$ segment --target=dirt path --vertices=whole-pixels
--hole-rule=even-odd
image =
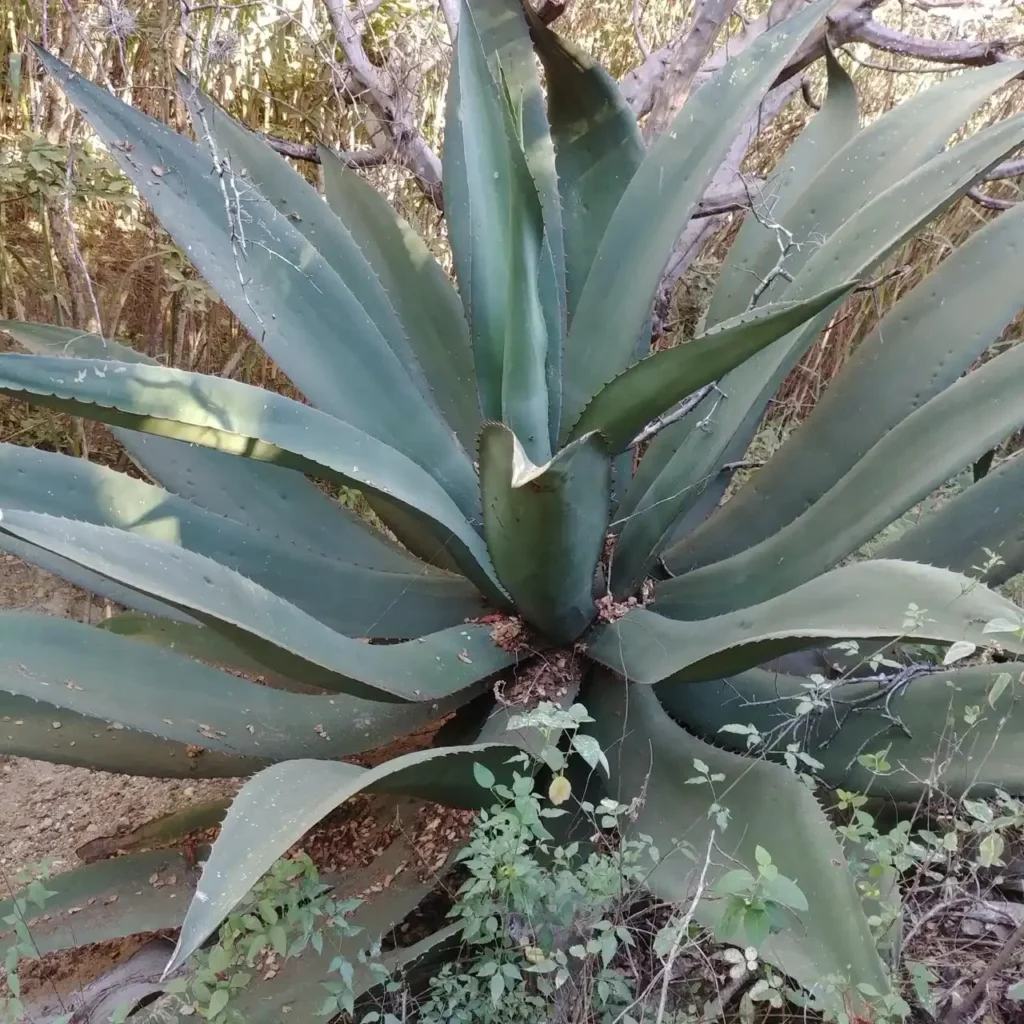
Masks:
[[[79,863],[75,850],[90,839],[124,831],[193,802],[209,800],[232,793],[238,786],[233,780],[153,780],[68,767],[24,758],[0,757],[0,883],[0,897],[8,894],[5,878],[20,866],[50,857],[60,860],[55,870],[65,871]],[[8,555],[0,555],[0,609],[20,609],[97,623],[104,613],[102,603],[53,575],[34,568]]]

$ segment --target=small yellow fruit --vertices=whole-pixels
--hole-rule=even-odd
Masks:
[[[549,788],[548,795],[551,802],[556,805],[560,805],[566,801],[571,796],[571,785],[568,779],[563,775],[558,775],[552,781]]]

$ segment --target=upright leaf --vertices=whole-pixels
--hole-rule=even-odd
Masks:
[[[565,246],[567,313],[570,323],[606,227],[625,189],[642,160],[645,151],[636,120],[623,99],[613,78],[597,62],[549,29],[527,8],[534,45],[545,70],[547,89],[547,113],[555,152],[558,190],[561,199]]]
[[[793,208],[802,202],[803,193],[824,167],[857,136],[857,144],[849,146],[856,159],[871,149],[871,128],[866,134],[865,149],[860,149],[858,100],[854,83],[826,44],[827,92],[819,112],[814,115],[776,164],[761,194],[754,192],[755,212],[748,212],[722,266],[706,316],[707,324],[714,325],[743,313],[748,307],[760,280],[754,273],[773,251],[777,260],[780,253],[778,233],[769,224],[780,224],[790,228]]]
[[[765,603],[698,622],[667,618],[675,613],[676,580],[655,586],[656,612],[636,608],[614,623],[597,627],[587,648],[592,658],[637,683],[654,684],[671,677],[675,682],[692,682],[731,676],[786,653],[820,645],[821,640],[909,637],[916,641],[951,643],[966,639],[982,647],[991,640],[982,630],[989,620],[1018,616],[1017,606],[974,580],[934,567],[901,562],[875,560],[846,565]],[[1024,652],[1024,641],[1014,636],[999,638],[1009,650]]]
[[[499,424],[487,424],[480,442],[480,467],[484,514],[484,532],[496,571],[522,614],[551,638],[561,642],[572,642],[594,618],[595,572],[603,550],[610,491],[610,463],[607,447],[598,434],[590,434],[567,446],[543,467],[531,464],[511,430]]]
[[[393,350],[359,297],[285,215],[279,212],[243,172],[210,151],[210,139],[202,138],[203,149],[85,80],[40,48],[37,56],[87,120],[174,238],[234,313],[312,403],[406,454],[447,488],[467,514],[473,514],[476,495],[472,464],[452,432],[416,386],[404,352]]]
[[[444,415],[466,448],[471,451],[480,427],[480,412],[468,328],[459,298],[447,275],[418,233],[364,177],[344,164],[327,148],[319,149],[327,203],[346,226],[387,293],[429,379]]]
[[[436,407],[461,437],[478,425],[467,332],[454,291],[424,244],[375,189],[326,152],[325,181],[331,184],[327,205],[311,185],[259,137],[237,122],[179,73],[178,86],[187,103],[199,138],[208,129],[222,158],[234,168],[243,168],[254,186],[285,216],[321,255],[355,295],[392,350],[399,356],[427,404]],[[411,305],[413,298],[427,300],[428,306]],[[440,279],[430,274],[431,266],[440,273]],[[418,268],[411,252],[423,262]]]
[[[640,578],[673,533],[675,523],[698,501],[705,482],[717,475],[726,456],[746,448],[772,396],[817,336],[831,314],[826,311],[730,372],[721,382],[721,390],[705,398],[692,415],[705,429],[690,431],[645,493],[635,501],[616,548],[616,563],[624,578]],[[1018,116],[994,124],[938,156],[875,197],[817,248],[781,297],[786,300],[806,297],[868,273],[924,224],[954,203],[981,175],[1024,142],[1024,117]]]
[[[1024,408],[1018,400],[1024,380],[1024,346],[1016,346],[964,377],[917,410],[875,444],[854,467],[804,513],[758,544],[726,559],[683,574],[664,585],[662,592],[672,594],[673,615],[687,618],[705,618],[763,602],[812,579],[852,553],[981,454],[995,446],[1024,422]]]
[[[975,233],[889,311],[863,341],[858,343],[837,379],[830,384],[810,414],[763,469],[725,505],[717,516],[665,553],[664,561],[673,574],[723,559],[765,539],[805,512],[887,433],[966,372],[1023,305],[1012,262],[1024,239],[1024,206],[1001,215]]]
[[[567,436],[589,399],[633,360],[637,340],[673,246],[737,132],[802,40],[835,0],[820,0],[757,39],[738,59],[730,62],[695,94],[648,153],[628,185],[609,222],[584,285],[565,344],[562,436]]]
[[[717,287],[708,314],[709,324],[743,311],[758,284],[766,279],[788,245],[783,266],[794,277],[836,230],[856,216],[863,205],[941,153],[951,137],[990,94],[1012,80],[1024,66],[1019,62],[1006,62],[953,77],[920,91],[853,135],[849,107],[853,99],[845,94],[842,101],[844,112],[835,117],[836,132],[821,130],[829,148],[806,148],[793,187],[786,188],[777,201],[765,201],[762,219],[785,229],[761,228],[761,246],[730,251],[729,270]],[[764,290],[759,302],[777,301],[787,284],[780,275]]]
[[[721,324],[691,341],[658,352],[634,364],[602,389],[588,405],[572,430],[571,440],[598,430],[606,438],[612,451],[621,451],[642,428],[699,388],[713,381],[843,297],[851,289],[841,286],[806,301],[763,307]]]
[[[538,286],[544,235],[543,211],[519,140],[512,131],[512,115],[490,71],[469,6],[464,0],[448,92],[444,157],[446,213],[462,300],[469,320],[483,416],[507,421],[533,459],[546,459],[550,452],[547,370],[548,336]]]
[[[523,152],[541,204],[544,226],[544,238],[538,271],[538,288],[546,326],[548,342],[546,373],[552,446],[556,445],[561,399],[561,352],[566,322],[566,261],[562,203],[556,172],[556,162],[545,99],[527,25],[527,15],[520,0],[468,0],[483,49],[489,60],[495,79],[504,85],[515,108],[520,114]]]

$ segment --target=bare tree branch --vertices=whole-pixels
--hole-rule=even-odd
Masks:
[[[362,98],[373,113],[382,131],[391,142],[396,156],[417,178],[424,192],[440,207],[442,200],[441,161],[420,133],[412,116],[412,96],[400,87],[392,74],[372,63],[365,49],[352,12],[346,7],[345,0],[323,0],[338,44],[344,53],[353,74],[366,90]]]
[[[278,153],[291,158],[314,163],[321,163],[317,145],[297,142],[270,135],[259,133],[266,143]],[[371,149],[356,151],[344,151],[332,150],[333,155],[346,165],[353,168],[363,168],[379,166],[387,162],[393,155],[393,149],[389,148]]]
[[[1024,159],[1017,159],[1004,162],[991,169],[982,176],[981,180],[985,181],[1002,180],[1010,178],[1024,176]]]
[[[708,55],[720,31],[736,6],[737,0],[697,0],[691,27],[674,51],[671,62],[666,69],[643,134],[649,140],[661,133],[684,104],[697,74]]]
[[[1007,50],[1024,44],[1023,38],[984,41],[934,40],[910,35],[876,22],[872,16],[883,0],[845,0],[836,6],[822,25],[800,47],[775,84],[780,84],[797,74],[824,54],[825,31],[835,46],[851,42],[864,42],[878,49],[941,64],[981,66],[1007,60]],[[625,76],[620,85],[627,103],[639,118],[650,112],[667,76],[684,41],[680,40],[658,50],[639,66]],[[694,77],[693,86],[697,86],[771,27],[801,9],[809,0],[775,0],[766,15],[747,24],[707,60]]]
[[[900,31],[881,24],[868,16],[860,15],[855,19],[850,20],[839,30],[851,32],[850,39],[868,44],[884,51],[937,63],[973,66],[983,66],[1009,59],[1006,50],[1024,44],[1024,38],[997,40],[964,41],[960,40],[936,40],[908,35]]]

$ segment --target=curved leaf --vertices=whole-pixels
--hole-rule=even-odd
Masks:
[[[789,227],[794,206],[798,206],[806,189],[824,167],[858,135],[859,123],[858,99],[854,83],[834,55],[826,40],[827,92],[821,106],[776,164],[764,189],[765,195],[754,197],[767,208],[758,216],[747,214],[722,266],[706,316],[706,323],[714,325],[747,311],[754,292],[774,261],[763,268],[759,277],[754,276],[755,270],[771,251],[777,260],[779,254],[778,235],[768,224],[779,223]],[[850,152],[865,156],[871,149],[861,149],[851,145]],[[867,129],[867,143],[870,148],[871,129]]]
[[[471,450],[480,428],[481,416],[467,323],[457,293],[440,264],[414,228],[398,214],[387,200],[356,171],[346,166],[328,148],[319,149],[324,178],[325,194],[328,205],[346,226],[387,293],[432,386],[442,411],[466,448]]]
[[[1024,494],[1024,457],[1017,455],[1000,464],[997,468],[937,510],[932,512],[883,549],[881,557],[923,562],[975,576],[994,587],[1024,570],[1024,503],[1020,500]],[[998,561],[990,565],[989,550],[1000,557]]]
[[[828,90],[820,111],[813,117],[773,169],[764,202],[770,207],[773,221],[782,217],[831,157],[856,135],[858,128],[858,106],[854,84],[826,45]],[[704,323],[715,324],[746,311],[758,282],[752,279],[746,268],[769,243],[778,251],[777,233],[767,226],[768,219],[747,215],[720,271]],[[623,521],[639,509],[652,509],[656,517],[667,511],[658,503],[693,485],[670,471],[660,477],[694,426],[692,417],[671,425],[656,436],[643,455],[618,514]],[[673,523],[666,534],[667,541],[684,536],[705,520],[718,505],[729,484],[729,474],[718,472],[697,483],[698,496],[680,518],[665,517]],[[723,452],[722,464],[742,459],[747,444],[742,441]],[[651,487],[660,497],[644,500]]]
[[[708,856],[705,896],[696,904],[696,920],[708,925],[720,923],[727,900],[709,895],[726,871],[740,867],[758,873],[758,847],[765,849],[781,875],[794,881],[806,899],[806,909],[786,912],[786,926],[758,945],[760,955],[808,988],[820,992],[823,977],[844,978],[849,986],[869,985],[879,992],[888,991],[888,982],[858,896],[830,822],[807,787],[789,770],[767,762],[743,758],[700,741],[675,724],[661,708],[654,692],[606,678],[587,694],[587,706],[598,721],[592,727],[611,764],[611,791],[627,801],[633,794],[644,793],[635,821],[636,832],[650,836],[665,855],[645,881],[657,897],[667,902],[689,906],[701,868],[673,848],[680,842],[688,843],[701,863]],[[696,761],[706,765],[708,775],[725,776],[712,786],[687,784],[697,775]],[[723,831],[710,812],[713,800],[729,811],[729,824]],[[748,946],[750,940],[740,932],[731,941]]]
[[[198,506],[284,540],[370,567],[400,571],[410,563],[404,553],[348,509],[333,501],[302,475],[266,463],[238,459],[215,450],[112,426],[112,432],[139,466],[163,487]],[[100,335],[37,323],[0,321],[0,328],[32,354],[116,360],[120,362],[159,365],[156,360]]]
[[[594,60],[547,28],[529,7],[526,12],[537,54],[544,68],[547,88],[547,111],[554,148],[564,230],[567,313],[570,323],[600,242],[618,202],[646,152],[635,119],[610,75]]]
[[[507,421],[533,459],[546,460],[550,452],[548,393],[546,379],[548,336],[538,285],[544,237],[543,215],[537,193],[508,107],[493,78],[469,6],[464,0],[447,98],[444,180],[447,184],[446,216],[460,291],[470,327],[483,417]]]
[[[839,286],[808,300],[762,307],[723,323],[688,342],[657,352],[634,364],[602,389],[584,410],[571,433],[571,441],[593,431],[601,431],[613,451],[620,451],[651,421],[701,387],[714,381],[770,344],[844,297],[853,286]]]
[[[738,449],[745,449],[774,393],[814,340],[830,314],[827,310],[736,368],[720,382],[720,391],[704,399],[690,415],[706,429],[691,430],[668,460],[652,487],[634,502],[631,518],[625,523],[616,548],[616,561],[624,578],[641,578],[674,530],[674,524],[698,501],[705,482],[718,474],[727,452],[734,456]],[[783,301],[806,297],[868,273],[917,230],[962,195],[988,169],[1024,142],[1024,116],[1015,116],[984,129],[903,178],[867,203],[815,250],[793,282],[781,293]]]
[[[226,379],[156,367],[95,360],[0,354],[0,392],[21,397],[31,394],[35,403],[137,429],[316,474],[387,497],[438,535],[440,545],[449,542],[460,565],[473,582],[496,596],[501,593],[493,576],[483,541],[442,487],[407,457],[346,423],[273,392]]]
[[[204,868],[194,901],[189,907],[168,972],[183,962],[205,940],[271,865],[323,817],[351,796],[386,782],[390,789],[423,794],[426,799],[444,799],[443,775],[455,771],[469,775],[473,760],[506,759],[516,748],[503,744],[482,744],[415,752],[394,758],[371,770],[344,763],[304,760],[286,762],[260,772],[243,787],[229,810],[218,839]],[[487,791],[476,787],[481,799],[490,799]]]
[[[285,692],[247,681],[157,647],[67,620],[14,612],[0,613],[0,703],[8,720],[0,728],[0,748],[9,753],[110,771],[159,776],[241,776],[275,761],[301,757],[337,758],[381,745],[435,720],[478,693],[471,688],[448,700],[410,704],[383,703],[344,694],[316,696]]]
[[[154,540],[103,527],[32,513],[2,510],[0,529],[173,603],[224,634],[266,666],[296,680],[377,701],[426,702],[449,696],[515,662],[516,656],[496,646],[486,625],[462,625],[399,644],[373,645],[338,634],[304,612],[237,573],[201,555]]]
[[[256,681],[276,688],[302,693],[318,692],[316,688],[274,673],[239,647],[211,628],[194,622],[184,622],[128,611],[113,615],[97,624],[96,628],[133,640],[154,645],[192,660],[198,660],[228,671],[257,677]]]
[[[195,623],[191,617],[167,604],[86,569],[69,560],[61,558],[49,551],[0,531],[0,551],[10,554],[35,567],[54,574],[73,585],[112,602],[145,614],[187,623]]]
[[[352,198],[325,204],[314,188],[262,139],[234,120],[179,72],[178,85],[199,136],[209,129],[221,160],[229,160],[232,168],[245,168],[246,176],[280,213],[290,221],[346,284],[394,353],[398,356],[427,406],[437,409],[456,433],[472,431],[479,422],[472,376],[472,362],[459,361],[460,354],[469,360],[468,344],[460,353],[459,340],[469,341],[454,290],[440,271],[440,279],[430,278],[431,289],[414,295],[413,285],[423,277],[406,246],[415,232],[406,224],[403,233],[386,199],[353,172],[347,172],[359,185],[338,184],[337,158],[329,177],[325,164],[325,183],[331,181],[331,192]],[[406,256],[401,264],[391,267],[384,246],[390,241],[393,255],[395,238]],[[428,310],[456,314],[436,321],[418,304],[421,296],[433,300]],[[438,267],[421,240],[417,239],[425,267]],[[419,316],[409,317],[414,299]],[[437,330],[446,331],[442,341]]]
[[[685,727],[739,753],[747,751],[745,736],[722,729],[729,724],[752,724],[769,741],[767,749],[780,758],[789,743],[795,742],[822,765],[813,771],[827,786],[875,796],[883,795],[896,802],[914,802],[937,794],[957,800],[967,794],[989,798],[997,788],[1014,794],[1024,791],[1024,709],[1020,707],[1024,689],[1021,664],[1007,663],[946,670],[939,666],[901,686],[887,688],[876,682],[827,682],[821,696],[823,707],[798,715],[795,708],[808,700],[807,678],[754,669],[729,679],[682,687],[667,683],[656,686],[657,697],[668,712]],[[891,769],[885,773],[876,772],[858,762],[858,756],[884,750]],[[977,719],[968,723],[968,708],[979,709]],[[756,746],[753,753],[762,757],[766,747]],[[874,649],[864,644],[865,655]]]
[[[675,574],[726,558],[772,535],[803,513],[861,459],[880,438],[964,374],[1024,304],[1012,268],[1024,241],[1024,206],[1006,212],[975,233],[889,311],[864,340],[858,343],[838,378],[832,382],[810,413],[766,467],[735,495],[720,513],[663,556],[664,563]]]
[[[921,90],[866,126],[843,145],[825,153],[818,175],[803,181],[804,187],[778,204],[770,205],[770,219],[791,231],[794,244],[786,255],[785,266],[794,277],[834,232],[855,217],[864,204],[918,170],[945,150],[950,139],[985,99],[1019,75],[1024,65],[1018,61],[974,69]],[[757,256],[736,264],[735,270],[755,286],[765,278],[779,259],[780,248],[775,231],[768,230]],[[780,276],[764,292],[760,301],[777,301],[787,284]],[[708,315],[736,315],[735,298],[729,305],[712,303]],[[748,300],[754,288],[747,289]]]
[[[589,400],[633,360],[637,340],[673,246],[738,131],[807,33],[826,13],[835,0],[820,0],[764,34],[700,88],[651,148],[628,185],[609,222],[584,285],[564,347],[562,436],[566,438]]]
[[[177,927],[181,922],[198,874],[178,852],[160,850],[102,861],[47,878],[44,886],[54,894],[47,900],[44,911],[30,910],[29,922],[33,940],[40,955],[91,943]],[[0,922],[15,911],[13,900],[0,902]],[[0,953],[12,943],[13,935],[8,931],[0,929]]]
[[[83,460],[3,443],[0,447],[0,508],[34,511],[120,529],[182,547],[214,559],[287,600],[346,635],[407,638],[455,625],[480,614],[483,606],[479,593],[464,579],[435,570],[382,543],[361,544],[362,534],[357,528],[344,536],[345,520],[339,517],[343,542],[348,538],[355,564],[289,542],[229,518],[214,514],[139,480]],[[365,550],[369,561],[388,560],[393,568],[385,572],[358,564]]]
[[[39,47],[37,57],[84,116],[173,237],[240,320],[313,404],[342,417],[356,428],[401,451],[437,479],[470,516],[477,496],[472,464],[449,427],[418,390],[403,354],[392,349],[358,296],[299,231],[241,172],[213,153],[200,125],[203,149],[82,78]],[[339,324],[348,337],[339,338]],[[211,163],[222,172],[211,174]]]
[[[610,460],[605,442],[593,433],[566,447],[544,466],[532,465],[511,430],[500,424],[486,424],[481,437],[479,457],[484,514],[484,530],[493,564],[521,614],[557,642],[570,642],[582,632],[594,617],[594,576],[603,550],[610,497]]]
[[[557,442],[561,400],[562,348],[566,322],[566,261],[562,203],[556,169],[556,161],[544,92],[542,88],[527,23],[527,12],[520,0],[466,0],[496,81],[501,85],[517,113],[523,153],[541,206],[544,231],[538,274],[538,289],[547,331],[546,376],[549,406],[550,442],[553,447]]]
[[[884,436],[853,468],[803,514],[760,543],[726,559],[676,577],[660,591],[671,603],[675,617],[704,618],[760,603],[806,582],[842,560],[982,453],[997,445],[1024,422],[1024,409],[1018,400],[1024,380],[1024,347],[1018,345],[951,385]]]
[[[670,677],[682,683],[730,676],[785,653],[815,646],[817,641],[872,637],[911,638],[917,642],[954,642],[967,639],[981,646],[992,641],[983,631],[984,624],[996,618],[1019,618],[1017,606],[974,580],[930,566],[879,560],[856,563],[833,571],[765,603],[717,617],[693,622],[666,618],[675,613],[671,590],[666,594],[664,588],[677,582],[655,585],[656,613],[642,609],[632,610],[615,623],[596,629],[587,648],[592,658],[637,683],[653,684]],[[1009,650],[1024,651],[1024,641],[1000,635],[999,639]]]

